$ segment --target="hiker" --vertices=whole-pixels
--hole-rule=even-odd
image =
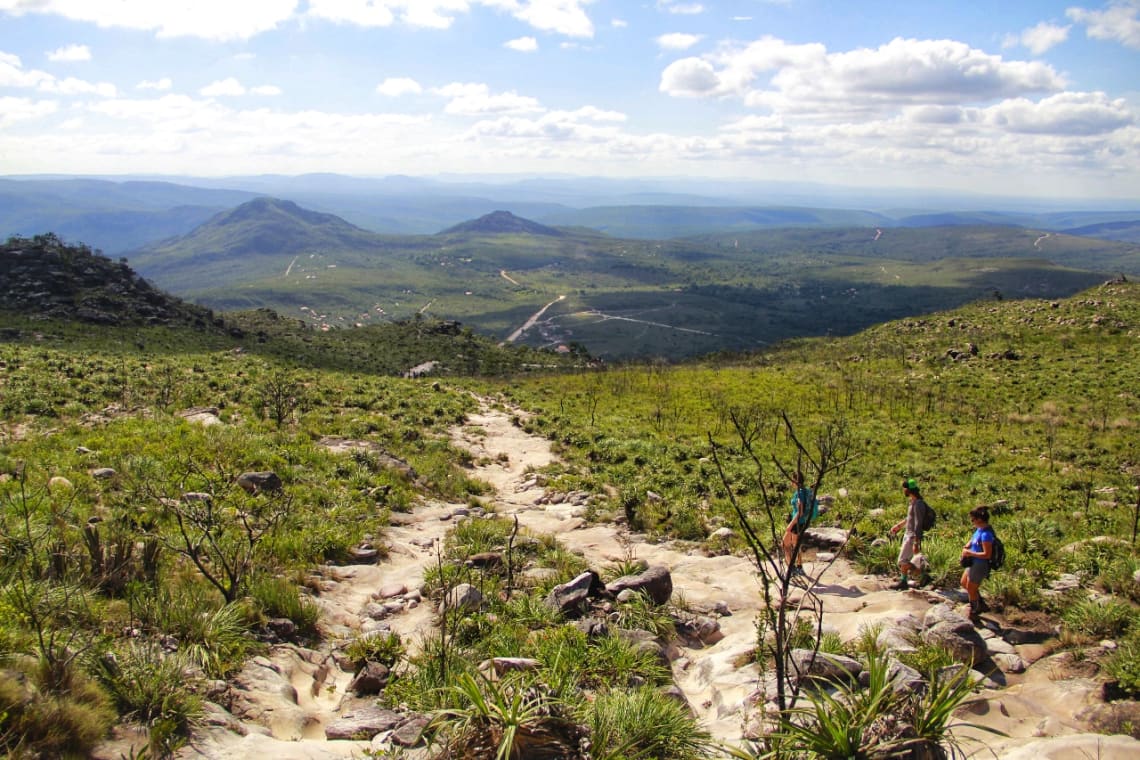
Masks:
[[[791,476],[791,482],[795,490],[790,500],[791,508],[791,516],[783,534],[782,545],[786,562],[790,569],[790,575],[805,575],[802,565],[802,557],[797,557],[796,565],[792,567],[793,555],[797,542],[797,538],[809,525],[811,520],[815,515],[817,502],[811,489],[805,486],[803,473],[797,469]]]
[[[962,551],[961,564],[964,569],[961,578],[961,585],[969,595],[970,618],[976,618],[989,608],[980,597],[980,584],[990,573],[996,535],[989,523],[989,511],[987,506],[980,506],[970,511],[969,516],[975,530]]]
[[[889,529],[892,536],[903,530],[903,538],[897,561],[901,578],[889,588],[896,590],[908,590],[912,577],[916,582],[916,586],[921,587],[930,580],[924,568],[917,567],[913,560],[921,551],[924,515],[929,508],[923,500],[917,482],[913,477],[903,481],[902,485],[908,500],[908,506],[905,518]]]

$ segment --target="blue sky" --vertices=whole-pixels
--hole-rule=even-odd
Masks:
[[[1140,0],[1075,4],[1045,0],[990,2],[827,0],[0,0],[0,175],[45,173],[226,175],[331,172],[358,175],[519,174],[817,181],[847,185],[959,190],[1038,197],[1140,199]]]

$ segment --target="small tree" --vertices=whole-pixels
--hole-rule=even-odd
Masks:
[[[246,582],[256,569],[262,542],[276,531],[291,510],[292,498],[282,490],[265,490],[253,496],[235,485],[232,479],[220,480],[211,478],[192,463],[187,465],[183,485],[193,480],[206,483],[206,490],[184,491],[176,498],[158,499],[175,524],[173,536],[163,532],[157,536],[165,546],[189,559],[207,581],[221,593],[226,603],[233,602],[244,593]]]
[[[274,370],[262,381],[258,388],[259,401],[264,413],[276,423],[278,427],[282,427],[291,417],[293,413],[301,403],[302,399],[303,387],[302,383],[291,374],[280,370]]]
[[[761,656],[772,661],[775,669],[778,707],[783,714],[793,708],[799,695],[799,673],[788,674],[796,665],[789,657],[796,632],[808,623],[815,631],[813,655],[817,654],[823,626],[823,603],[812,587],[823,571],[817,571],[794,608],[786,604],[793,582],[793,569],[802,550],[806,529],[796,536],[790,564],[786,563],[781,547],[782,510],[776,511],[782,497],[771,491],[765,477],[766,461],[789,482],[794,471],[804,472],[814,495],[818,492],[826,477],[844,466],[851,458],[851,443],[845,423],[841,420],[825,423],[808,444],[797,432],[786,412],[766,413],[756,408],[728,410],[728,418],[739,442],[741,457],[753,467],[767,529],[758,528],[737,495],[737,489],[725,467],[726,448],[709,437],[713,460],[762,581],[764,608],[760,611],[761,629],[771,634],[760,641]],[[774,454],[764,457],[758,450],[758,442],[769,436],[775,441],[782,435],[791,446],[793,463]],[[807,514],[807,527],[811,527],[811,510]]]

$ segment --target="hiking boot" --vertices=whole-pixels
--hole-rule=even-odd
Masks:
[[[909,586],[908,580],[905,578],[901,578],[889,587],[887,587],[891,590],[903,591],[908,590]]]
[[[922,588],[930,584],[932,580],[931,576],[927,572],[923,571],[918,580],[916,584],[916,588]]]
[[[979,613],[989,612],[991,609],[989,605],[979,596],[977,603],[977,609]]]

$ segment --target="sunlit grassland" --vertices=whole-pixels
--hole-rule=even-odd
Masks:
[[[844,489],[827,521],[881,534],[904,508],[897,485],[902,477],[918,477],[927,499],[945,515],[935,535],[962,541],[970,528],[964,514],[979,503],[996,505],[1001,519],[1051,520],[1062,528],[1052,545],[1104,532],[1130,541],[1136,480],[1132,470],[1140,461],[1140,341],[1140,287],[1128,284],[1102,286],[1064,301],[982,302],[948,313],[890,323],[844,339],[800,340],[734,364],[693,363],[681,366],[616,366],[600,373],[523,378],[504,394],[536,413],[530,426],[554,439],[569,462],[562,476],[568,484],[614,485],[627,505],[649,514],[648,527],[667,534],[678,510],[667,515],[645,495],[652,490],[674,505],[689,505],[706,523],[727,519],[724,489],[708,460],[711,440],[730,448],[736,445],[727,415],[730,410],[755,409],[772,414],[785,411],[807,437],[826,422],[842,421],[854,442],[855,459],[824,488],[832,494]],[[786,460],[791,448],[774,430],[764,450]],[[773,466],[767,469],[768,486],[778,493],[787,489]],[[875,507],[888,510],[882,518],[866,518]],[[955,361],[949,350],[968,357]]]

